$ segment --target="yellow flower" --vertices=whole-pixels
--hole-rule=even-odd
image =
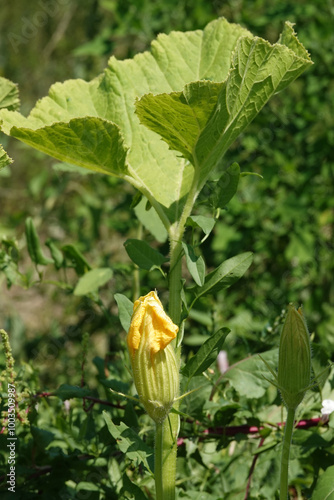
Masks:
[[[127,343],[130,356],[134,380],[139,397],[147,412],[155,422],[161,422],[166,418],[179,392],[179,371],[174,349],[170,343],[177,336],[178,328],[166,314],[156,292],[152,291],[145,296],[139,298],[135,303],[127,339]]]

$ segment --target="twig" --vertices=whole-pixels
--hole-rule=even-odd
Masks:
[[[248,478],[246,490],[244,500],[247,500],[250,489],[252,477],[255,467],[257,461],[259,456],[259,453],[257,453],[253,458],[252,464],[250,470]],[[261,438],[258,448],[261,448],[265,440],[264,436],[263,438]]]

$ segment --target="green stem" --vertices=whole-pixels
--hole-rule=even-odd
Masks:
[[[155,476],[156,496],[156,500],[163,500],[163,441],[163,424],[157,422],[156,426],[155,443],[155,463],[154,468]]]
[[[135,265],[133,273],[133,301],[134,303],[136,299],[137,300],[140,295],[140,271],[139,266]],[[139,222],[139,224],[137,230],[137,239],[140,240],[142,239],[143,229],[142,223]]]
[[[164,420],[162,424],[156,424],[155,471],[156,495],[156,500],[175,500],[176,463],[177,455],[177,439],[179,427],[179,416],[174,413],[170,413],[168,417]],[[182,246],[180,240],[171,240],[171,264],[169,276],[169,314],[175,324],[180,324],[181,316],[181,291],[182,287],[181,276],[181,258]],[[176,349],[176,355],[179,362],[180,359],[180,349]],[[178,406],[178,402],[176,402],[174,407]]]
[[[179,429],[179,416],[175,413],[170,413],[163,423],[156,426],[155,470],[156,494],[156,500],[175,500],[176,465],[177,457],[177,440]],[[179,326],[181,322],[182,304],[181,298],[182,286],[182,240],[187,219],[191,213],[192,208],[197,195],[197,176],[195,175],[186,203],[179,221],[169,227],[165,226],[168,230],[170,243],[170,261],[169,284],[169,315],[175,324]],[[181,349],[177,342],[175,349],[178,363],[180,363]],[[175,410],[179,408],[179,401],[176,401],[174,405]]]
[[[198,170],[195,170],[194,178],[182,213],[179,221],[175,223],[169,228],[170,250],[170,262],[169,285],[169,314],[174,323],[180,327],[182,306],[181,296],[182,286],[182,268],[181,264],[182,252],[182,241],[187,220],[190,215],[198,193]]]
[[[182,268],[181,264],[182,258],[182,241],[178,239],[179,240],[171,241],[170,262],[169,285],[169,315],[175,324],[180,325],[181,319],[181,314],[182,306],[181,302],[182,280]]]
[[[176,459],[177,453],[177,449],[176,442],[178,430],[178,415],[172,413],[161,423],[156,423],[155,448],[155,474],[156,496],[156,500],[175,500]]]
[[[288,471],[290,450],[291,444],[294,425],[295,409],[288,408],[287,415],[282,449],[281,464],[280,491],[280,500],[288,500]]]

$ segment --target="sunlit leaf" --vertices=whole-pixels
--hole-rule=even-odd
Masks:
[[[203,257],[196,255],[193,247],[183,242],[182,245],[185,253],[187,266],[189,271],[195,282],[199,287],[203,286],[205,278],[205,263]]]
[[[4,150],[2,146],[0,144],[0,170],[13,162],[13,161],[7,154]],[[0,131],[1,129],[1,121],[0,123]]]
[[[74,295],[80,296],[95,292],[99,289],[98,288],[104,285],[112,278],[113,274],[112,269],[108,268],[95,268],[87,272],[82,276],[80,278],[74,290]]]
[[[198,215],[199,216],[190,216],[187,221],[187,225],[189,225],[193,227],[197,227],[202,229],[202,230],[206,236],[209,235],[213,228],[216,222],[215,218]]]
[[[136,111],[142,123],[162,136],[171,149],[181,152],[184,157],[192,163],[197,171],[199,189],[202,187],[210,172],[218,165],[226,151],[236,138],[254,118],[272,95],[284,88],[308,67],[312,64],[308,53],[297,40],[291,24],[286,22],[281,38],[281,42],[273,45],[258,37],[244,36],[239,38],[233,57],[231,70],[226,79],[218,83],[204,79],[186,84],[182,91],[157,95],[147,94],[138,101]]]
[[[118,306],[119,316],[120,321],[123,328],[127,333],[128,331],[130,326],[132,314],[133,312],[133,304],[125,295],[118,293],[114,294],[114,298],[116,301]]]
[[[101,173],[118,176],[130,182],[149,199],[166,227],[180,217],[196,171],[196,190],[200,190],[209,173],[220,161],[225,151],[272,95],[286,86],[311,64],[308,54],[296,38],[290,24],[286,24],[280,43],[273,45],[252,35],[244,28],[220,18],[208,24],[205,29],[191,32],[172,32],[168,35],[161,34],[152,42],[151,51],[139,54],[130,60],[118,61],[112,56],[104,73],[89,83],[79,79],[53,84],[47,97],[39,100],[27,119],[16,111],[1,110],[0,115],[4,132],[58,159]],[[139,118],[146,126],[140,124]],[[160,134],[166,142],[161,141]]]
[[[0,77],[0,109],[5,108],[12,111],[18,109],[20,105],[19,93],[17,84],[16,84],[5,78]]]

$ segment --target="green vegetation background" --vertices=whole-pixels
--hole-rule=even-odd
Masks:
[[[237,195],[222,213],[213,233],[206,241],[202,250],[209,269],[235,254],[251,250],[255,255],[254,262],[246,276],[234,287],[202,303],[187,327],[185,352],[200,344],[218,323],[233,329],[226,343],[231,363],[248,355],[277,345],[278,335],[271,335],[276,319],[289,302],[302,304],[319,353],[334,354],[334,258],[333,254],[334,228],[334,117],[333,113],[334,91],[334,3],[330,1],[212,1],[160,0],[156,1],[70,0],[35,1],[15,0],[1,5],[0,24],[0,75],[19,84],[22,109],[27,114],[36,100],[44,96],[52,83],[72,78],[91,79],[101,72],[112,54],[124,59],[149,48],[150,41],[161,31],[201,29],[211,20],[219,16],[243,25],[255,34],[275,43],[286,19],[295,23],[298,37],[311,54],[314,66],[282,93],[274,97],[228,153],[226,163],[239,162],[242,171],[257,172],[264,177],[244,177]],[[76,297],[50,284],[37,285],[25,290],[15,285],[7,289],[5,275],[0,272],[0,325],[10,333],[14,357],[18,365],[32,359],[36,364],[35,390],[53,390],[63,383],[80,384],[80,359],[82,332],[88,331],[92,338],[86,366],[86,378],[96,376],[91,360],[97,355],[104,359],[107,353],[114,366],[121,362],[125,336],[118,319],[114,293],[123,293],[132,299],[132,265],[123,247],[125,239],[138,236],[138,226],[134,213],[129,207],[135,193],[129,185],[100,176],[65,172],[52,160],[18,142],[2,137],[3,146],[15,162],[0,173],[0,239],[5,235],[18,241],[20,270],[36,280],[36,273],[28,257],[24,233],[24,222],[27,216],[33,216],[42,241],[52,238],[62,244],[72,243],[78,246],[93,267],[113,267],[114,278],[100,294],[108,312],[104,314],[92,300]],[[142,292],[165,286],[158,271],[141,274]],[[45,272],[44,280],[58,279],[54,269],[50,265]],[[158,248],[163,254],[168,252],[167,244],[162,242]],[[75,276],[68,272],[67,281],[75,284]],[[143,236],[150,242],[155,241],[146,231]],[[210,195],[209,185],[203,195]]]
[[[16,2],[2,6],[0,22],[0,74],[19,84],[23,112],[28,113],[37,99],[45,95],[53,82],[73,78],[91,79],[103,70],[111,53],[123,59],[145,49],[158,32],[203,28],[211,19],[223,15],[230,21],[240,23],[256,34],[274,43],[285,19],[295,22],[299,38],[311,53],[315,65],[284,92],[273,99],[230,152],[226,162],[239,161],[242,170],[260,173],[264,179],[245,177],[238,195],[229,206],[203,249],[208,265],[212,266],[237,253],[250,250],[255,251],[255,261],[246,279],[228,293],[217,313],[225,319],[236,315],[234,329],[242,340],[259,338],[262,331],[290,301],[303,303],[311,331],[315,329],[321,342],[334,349],[333,223],[334,219],[333,168],[334,120],[332,110],[334,99],[334,36],[333,31],[334,7],[331,2],[284,1],[224,2],[187,1],[151,2],[144,0],[131,2],[95,1],[78,2],[67,0],[48,2]],[[122,262],[126,267],[129,263],[122,244],[125,238],[136,234],[136,221],[128,209],[133,192],[129,186],[97,176],[62,173],[51,168],[53,161],[13,140],[8,141],[3,135],[4,145],[16,162],[1,173],[1,195],[0,234],[15,236],[24,247],[23,227],[26,216],[30,215],[40,221],[39,231],[43,239],[56,238],[62,243],[80,243],[81,249],[95,266]],[[1,323],[9,329],[20,347],[20,356],[24,356],[20,337],[44,338],[53,330],[77,323],[77,306],[57,294],[57,301],[49,287],[22,292],[15,288],[8,292],[2,282],[3,298],[0,305]],[[122,280],[117,284],[117,274],[115,288],[109,293],[126,291],[131,284]],[[80,318],[85,328],[97,330],[99,325],[91,325],[92,320]],[[46,311],[42,319],[39,315],[41,306]]]

